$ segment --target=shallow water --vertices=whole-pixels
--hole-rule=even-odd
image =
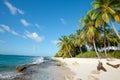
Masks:
[[[47,60],[46,62],[39,64],[38,64],[34,66],[31,66],[25,71],[29,73],[25,74],[24,74],[16,76],[17,80],[18,78],[21,79],[34,80],[56,80],[53,78],[55,78],[54,74],[58,74],[54,71],[61,69],[59,68],[61,67],[56,65],[59,63],[51,60]]]
[[[15,69],[16,67],[17,66],[25,64],[29,64],[35,62],[38,58],[42,58],[40,57],[26,56],[10,55],[0,55],[0,72],[5,71],[10,71]]]
[[[19,74],[19,73],[16,72],[16,67],[24,64],[26,64],[39,63],[43,62],[43,58],[42,57],[30,56],[25,56],[11,55],[0,55],[0,80],[9,80]]]
[[[9,68],[11,67],[7,67],[2,70],[1,69],[0,75],[0,80],[65,80],[65,76],[70,76],[74,74],[67,68],[63,66],[58,66],[59,63],[60,65],[60,63],[56,61],[51,59],[52,58],[49,58],[45,60],[45,58],[39,57],[32,57],[18,56],[16,57],[15,55],[14,58],[14,59],[9,61],[13,61],[12,62],[8,62],[10,66],[15,66],[11,68],[13,68],[13,70]],[[28,67],[27,68],[26,70],[25,68],[25,73],[19,73],[16,71],[16,67],[22,65],[25,64],[36,64]],[[3,59],[7,60],[11,59],[13,59],[8,57],[12,57],[14,56],[6,56],[9,58],[9,59],[5,58]],[[17,63],[13,62],[14,61],[16,60],[20,63]],[[6,65],[8,63],[4,61],[3,61]],[[4,67],[0,67],[2,69]],[[16,64],[13,64],[14,63]]]

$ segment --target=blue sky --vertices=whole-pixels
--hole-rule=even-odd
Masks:
[[[81,17],[85,15],[86,11],[92,8],[92,7],[90,4],[93,0],[49,0],[0,0],[0,54],[10,54],[23,55],[48,56],[46,55],[52,56],[58,51],[58,47],[56,44],[57,41],[58,43],[58,38],[62,36],[63,35],[68,35],[75,32],[78,28],[77,27],[79,23],[79,21],[78,21]]]

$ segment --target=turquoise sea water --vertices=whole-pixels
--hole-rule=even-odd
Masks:
[[[53,59],[50,57],[40,57],[30,56],[26,56],[10,55],[0,55],[0,80],[64,80],[64,74],[63,76],[59,76],[64,73],[61,72],[65,72],[63,71],[67,69],[63,66],[58,66],[59,63],[60,65],[59,61],[57,61]],[[31,66],[26,67],[23,73],[17,72],[16,67],[19,66],[24,65],[28,65],[31,64],[29,65],[34,64]]]
[[[0,80],[8,80],[4,78],[6,78],[11,76],[15,76],[17,74],[16,69],[16,67],[22,65],[26,64],[41,63],[43,59],[41,58],[43,57],[30,56],[26,56],[12,55],[0,55]]]
[[[0,72],[3,71],[10,71],[15,69],[17,65],[18,66],[20,65],[33,63],[39,58],[41,57],[29,56],[25,56],[11,55],[0,55]]]

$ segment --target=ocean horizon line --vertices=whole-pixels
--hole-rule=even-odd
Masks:
[[[54,56],[50,56],[46,55],[44,56],[38,55],[29,55],[17,54],[0,54],[0,55],[4,55],[13,56],[22,56],[35,57],[52,57]]]

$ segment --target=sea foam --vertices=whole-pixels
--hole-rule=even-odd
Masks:
[[[10,80],[16,76],[16,73],[14,72],[3,72],[5,73],[1,73],[0,76],[0,80]]]
[[[33,64],[39,64],[43,62],[44,62],[44,58],[42,57],[38,58],[37,58],[33,60]]]

